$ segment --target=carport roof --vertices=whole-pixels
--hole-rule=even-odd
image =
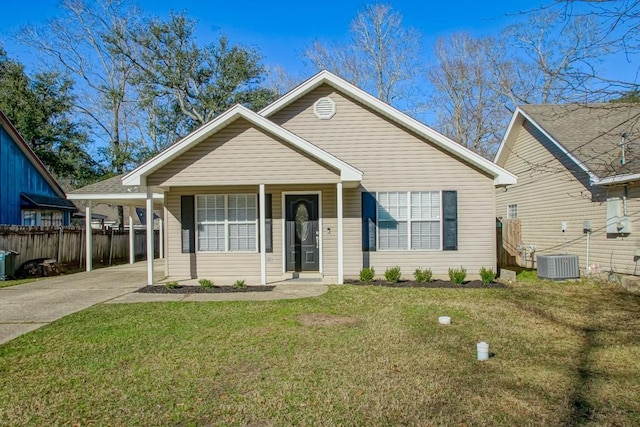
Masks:
[[[67,193],[67,199],[72,200],[94,201],[98,203],[106,203],[124,205],[144,205],[146,198],[146,187],[126,186],[122,184],[122,177],[125,175],[118,175],[102,181],[71,191]],[[154,205],[163,204],[164,195],[160,193],[153,193]]]

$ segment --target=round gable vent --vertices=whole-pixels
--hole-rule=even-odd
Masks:
[[[336,111],[336,106],[333,100],[327,97],[324,97],[317,100],[314,104],[314,112],[317,117],[322,120],[326,120],[330,119],[335,115]]]

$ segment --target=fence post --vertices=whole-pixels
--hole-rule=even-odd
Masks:
[[[114,229],[112,226],[109,238],[109,265],[112,265],[113,244],[114,236]]]
[[[62,254],[63,234],[63,227],[62,224],[59,228],[58,237],[57,254],[56,258],[58,263],[62,262],[61,261]]]

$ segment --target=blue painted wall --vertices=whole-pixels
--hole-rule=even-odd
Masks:
[[[59,197],[58,195],[6,131],[0,125],[0,224],[8,224],[21,225],[21,201],[20,196],[21,192]],[[69,213],[65,213],[64,218],[65,224],[68,224]]]

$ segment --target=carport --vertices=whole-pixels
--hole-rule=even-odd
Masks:
[[[114,205],[129,206],[128,224],[129,228],[129,263],[133,264],[135,260],[135,237],[133,216],[136,207],[146,208],[146,228],[147,278],[147,284],[153,284],[154,232],[154,210],[160,211],[159,244],[159,258],[164,259],[164,238],[165,234],[164,209],[164,193],[154,193],[149,189],[142,187],[122,185],[121,179],[123,175],[119,175],[72,191],[66,194],[67,199],[85,204],[85,214],[86,242],[85,246],[86,256],[86,271],[92,271],[93,253],[93,237],[91,231],[92,206],[103,203]]]

